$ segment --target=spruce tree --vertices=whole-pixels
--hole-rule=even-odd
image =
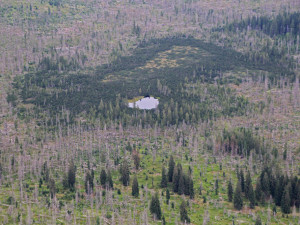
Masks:
[[[161,188],[163,188],[167,187],[168,180],[167,179],[166,170],[163,166],[162,171],[162,175],[161,184]]]
[[[282,213],[287,214],[289,214],[291,210],[290,209],[290,200],[289,185],[286,185],[282,196],[281,203],[281,207]]]
[[[47,165],[47,162],[44,162],[41,173],[43,177],[43,180],[47,182],[48,182],[49,178],[49,169]],[[1,168],[1,164],[0,166],[0,173],[1,173],[2,169]],[[1,174],[0,174],[0,178],[1,178]]]
[[[111,173],[112,172],[108,171],[106,180],[107,180],[108,187],[112,189],[113,187],[113,182],[112,178]]]
[[[219,189],[218,179],[216,179],[215,184],[215,194],[218,195],[218,187]]]
[[[275,196],[276,188],[276,180],[275,176],[274,176],[271,174],[270,173],[269,180],[269,185],[270,183],[269,191],[272,196]]]
[[[50,197],[51,199],[54,198],[56,191],[56,187],[54,179],[50,178],[49,180],[48,189],[49,187]]]
[[[87,194],[91,194],[93,191],[94,182],[93,184],[93,178],[89,171],[87,171],[85,179],[85,189]]]
[[[138,170],[140,166],[140,157],[138,152],[136,151],[134,151],[133,154],[132,154],[135,167],[136,170]]]
[[[253,209],[255,208],[255,196],[252,184],[251,182],[248,187],[248,198],[250,202],[250,208]]]
[[[231,179],[228,184],[228,191],[227,189],[228,201],[231,202],[232,202],[233,194],[233,189],[231,181]]]
[[[166,225],[166,221],[164,215],[162,218],[162,225]]]
[[[242,169],[240,172],[240,179],[241,191],[244,192],[245,190],[245,186],[244,173]]]
[[[121,177],[121,180],[124,186],[128,186],[129,184],[130,178],[130,174],[128,162],[125,159],[120,168]]]
[[[190,195],[190,177],[185,174],[183,174],[184,186],[184,194],[186,195]]]
[[[279,206],[281,205],[281,201],[284,189],[284,176],[282,176],[278,179],[280,180],[277,180],[276,184],[275,195],[275,203],[278,207]]]
[[[194,193],[194,189],[193,180],[194,179],[190,178],[189,187],[189,191],[190,199],[194,199],[195,194]]]
[[[262,189],[266,196],[267,197],[268,197],[270,192],[269,193],[270,187],[269,177],[267,173],[265,172],[263,176],[262,182],[261,185]]]
[[[252,182],[250,172],[248,171],[246,176],[245,187],[245,195],[248,199],[249,190],[251,184],[252,186]],[[252,188],[253,190],[253,187]]]
[[[255,196],[257,201],[260,201],[262,196],[262,192],[261,188],[260,179],[258,178],[257,180],[255,192]]]
[[[287,149],[285,149],[283,153],[283,159],[286,160],[287,158]]]
[[[179,179],[178,190],[178,194],[180,195],[184,194],[185,185],[183,175],[182,173]]]
[[[103,169],[102,168],[100,175],[100,182],[102,186],[106,184],[107,179],[107,175],[105,170]]]
[[[132,187],[132,196],[137,197],[139,196],[139,187],[137,177],[135,176],[133,180]]]
[[[186,223],[190,223],[190,218],[188,217],[187,206],[184,200],[183,200],[180,206],[180,217],[181,221]]]
[[[167,205],[169,205],[170,198],[171,198],[169,189],[167,189],[166,193]]]
[[[156,218],[160,220],[161,218],[161,209],[159,200],[157,192],[154,197],[153,195],[152,198],[150,205],[150,210],[151,214],[156,216]]]
[[[169,182],[172,182],[173,180],[173,174],[175,166],[175,164],[172,154],[169,161],[168,176]]]
[[[238,181],[234,194],[234,207],[235,209],[240,210],[243,208],[243,202],[241,189],[241,185]]]
[[[75,186],[76,178],[76,168],[73,162],[73,160],[70,164],[68,171],[68,185],[70,189],[74,190]]]
[[[172,181],[173,181],[173,190],[176,194],[178,192],[179,180],[180,176],[179,178],[179,172],[177,167],[177,165],[174,169]]]
[[[168,188],[166,191],[166,203],[169,204],[170,197],[170,193]]]

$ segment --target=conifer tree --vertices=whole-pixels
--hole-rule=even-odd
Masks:
[[[41,173],[43,177],[43,180],[47,182],[48,182],[49,178],[49,169],[47,165],[47,162],[44,162]],[[1,164],[0,167],[0,179],[1,177],[1,173],[2,169],[1,168]]]
[[[180,195],[184,194],[185,185],[184,181],[183,174],[181,174],[179,179],[178,190],[178,194]]]
[[[128,142],[126,148],[127,151],[132,152],[132,147],[129,141]]]
[[[190,199],[194,199],[195,194],[194,193],[194,189],[193,180],[194,179],[190,178],[189,187],[189,191]]]
[[[48,188],[49,186],[50,197],[53,198],[54,198],[56,191],[56,187],[55,182],[53,178],[50,178],[49,181]]]
[[[282,213],[287,214],[289,214],[291,210],[290,209],[290,200],[289,185],[286,185],[282,196],[281,203],[281,207]]]
[[[175,165],[175,164],[172,154],[169,161],[168,177],[169,182],[172,182],[173,180],[173,176]]]
[[[244,173],[242,169],[240,172],[240,179],[241,191],[244,192],[245,190],[245,186]]]
[[[278,207],[279,206],[281,205],[281,201],[284,187],[283,184],[284,180],[283,182],[284,178],[282,177],[280,177],[278,181],[277,179],[275,193],[275,203]]]
[[[87,194],[88,194],[92,193],[94,184],[93,182],[93,178],[89,171],[87,171],[85,179],[85,189]]]
[[[238,181],[234,194],[234,208],[238,210],[241,210],[243,207],[242,193],[241,190],[241,185]]]
[[[162,225],[166,225],[166,221],[164,215],[162,218]]]
[[[132,187],[132,196],[137,197],[139,196],[139,189],[137,177],[135,176],[133,180]]]
[[[250,208],[253,209],[255,208],[255,196],[252,184],[251,182],[248,187],[248,198],[250,202]]]
[[[133,154],[132,154],[135,167],[136,170],[138,170],[140,166],[140,157],[138,151],[134,151]]]
[[[180,206],[180,218],[182,222],[190,223],[190,218],[188,217],[187,206],[185,201],[183,200]]]
[[[168,179],[167,181],[166,170],[163,166],[162,171],[162,175],[161,184],[161,188],[163,188],[167,187]]]
[[[257,180],[255,192],[255,196],[257,201],[260,201],[262,196],[261,184],[260,183],[260,178],[257,179]]]
[[[128,162],[125,159],[120,168],[121,177],[121,180],[124,186],[128,186],[130,181],[130,174]]]
[[[2,178],[2,173],[3,171],[1,161],[0,163],[0,181]],[[43,176],[43,173],[42,174]]]
[[[73,190],[75,188],[76,176],[76,168],[73,162],[73,160],[70,164],[68,171],[68,184],[69,188]]]
[[[173,181],[173,190],[176,194],[178,192],[179,180],[180,176],[179,178],[179,171],[177,167],[177,165],[174,169],[172,181]]]
[[[218,183],[218,179],[216,179],[215,184],[215,194],[218,195],[218,190],[219,186]]]
[[[287,150],[286,147],[283,153],[283,159],[286,160],[287,158]],[[286,145],[285,144],[285,146],[286,146]]]
[[[166,201],[167,199],[166,203],[169,204],[170,197],[170,193],[168,188],[166,191]]]
[[[250,185],[252,185],[252,182],[250,172],[248,171],[246,176],[245,187],[245,195],[248,199]],[[252,188],[253,190],[253,187]]]
[[[161,209],[159,200],[157,192],[153,197],[152,195],[152,199],[150,205],[150,210],[151,214],[156,216],[156,218],[160,220],[161,218]]]
[[[228,188],[227,193],[229,203],[230,202],[232,202],[233,194],[233,189],[231,181],[231,179],[228,184]]]
[[[190,179],[191,181],[190,177],[185,174],[181,175],[183,176],[184,188],[184,194],[186,195],[190,195]]]
[[[100,175],[100,182],[102,186],[106,184],[107,179],[107,175],[105,170],[103,169],[102,168]]]
[[[270,186],[269,177],[267,173],[265,172],[263,176],[262,182],[261,185],[263,191],[266,195],[267,198],[269,194]]]
[[[107,174],[107,180],[106,178],[107,182],[109,188],[113,188],[113,182],[112,178],[111,173],[109,170]]]

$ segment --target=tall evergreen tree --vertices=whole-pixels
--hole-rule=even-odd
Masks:
[[[244,173],[242,169],[240,172],[240,179],[241,191],[244,192],[245,190],[245,186]]]
[[[287,214],[289,214],[291,210],[290,209],[290,200],[289,185],[286,185],[282,196],[281,203],[281,207],[282,213]]]
[[[285,149],[283,153],[283,159],[286,160],[287,158],[287,149]]]
[[[215,194],[218,195],[219,184],[218,183],[218,179],[216,179],[215,184]]]
[[[107,180],[106,178],[107,182],[109,188],[113,188],[113,182],[112,178],[111,173],[109,170],[107,174]]]
[[[241,184],[238,182],[236,186],[236,188],[234,194],[234,207],[235,209],[240,210],[243,208],[243,202],[241,188]]]
[[[265,172],[263,176],[262,183],[261,182],[262,189],[266,196],[267,197],[268,197],[270,193],[269,189],[270,191],[270,185],[268,173]]]
[[[228,184],[227,193],[229,203],[230,202],[232,202],[233,194],[233,189],[231,181],[231,179]]]
[[[276,183],[275,196],[275,203],[278,207],[279,206],[281,205],[281,201],[284,187],[283,186],[283,179],[279,178],[279,181],[278,179]]]
[[[188,217],[187,206],[184,200],[183,200],[180,206],[180,217],[181,221],[186,223],[190,223],[190,218]]]
[[[298,179],[298,183],[296,187],[297,194],[296,197],[297,195],[295,205],[297,208],[300,208],[300,182]]]
[[[70,164],[68,171],[68,186],[72,189],[76,188],[75,187],[76,177],[76,168],[73,162],[73,160]]]
[[[252,181],[251,176],[249,171],[248,171],[246,176],[245,187],[245,195],[248,199],[250,185],[252,185]],[[253,187],[252,188],[253,190]]]
[[[150,211],[153,216],[154,214],[156,218],[160,220],[162,215],[161,212],[160,202],[159,201],[158,194],[156,193],[153,197],[152,195],[152,199],[150,205]]]
[[[184,194],[185,185],[184,181],[183,174],[181,174],[179,179],[178,190],[178,194],[180,195]]]
[[[162,218],[162,225],[166,225],[166,221],[164,215]]]
[[[194,189],[193,180],[190,176],[189,189],[189,191],[190,199],[194,199],[195,194],[194,193]]]
[[[43,180],[47,182],[48,182],[49,178],[49,170],[47,164],[47,162],[44,162],[41,173],[43,177]],[[2,169],[1,168],[1,164],[0,167],[0,179],[1,177],[1,173]]]
[[[50,197],[53,198],[54,198],[56,191],[56,187],[55,182],[53,178],[50,178],[49,181],[48,188],[49,186]]]
[[[188,176],[184,173],[183,173],[182,177],[183,175],[184,187],[184,194],[186,195],[190,195],[190,177]]]
[[[179,171],[176,165],[174,169],[172,181],[173,181],[173,190],[176,194],[178,192],[179,180],[180,179],[179,175]]]
[[[121,180],[124,186],[128,186],[130,181],[130,175],[129,166],[127,160],[124,160],[124,161],[121,166],[120,169],[121,176]]]
[[[255,196],[252,184],[251,182],[248,187],[248,192],[247,190],[248,194],[248,198],[250,202],[250,208],[253,209],[255,208]]]
[[[257,180],[255,192],[255,196],[257,201],[260,201],[262,197],[262,193],[260,181],[260,178],[257,179]]]
[[[91,194],[93,191],[94,182],[93,184],[93,178],[89,171],[87,171],[85,179],[85,189],[87,194]]]
[[[170,182],[174,181],[173,180],[173,174],[175,166],[175,164],[172,154],[169,161],[168,176],[169,183]]]
[[[269,189],[269,191],[272,196],[275,196],[276,188],[276,180],[275,176],[274,176],[271,174],[270,173],[269,180],[269,186],[270,184]]]
[[[100,182],[102,186],[106,184],[107,179],[107,175],[105,170],[103,169],[102,168],[100,175]]]
[[[168,188],[166,191],[166,198],[167,202],[166,200],[167,204],[169,204],[170,197],[170,193]]]
[[[168,180],[167,179],[166,170],[164,166],[162,169],[162,175],[161,184],[161,188],[163,188],[167,187]]]
[[[139,196],[139,187],[137,177],[135,176],[133,180],[132,187],[132,196],[137,197]]]
[[[135,167],[136,170],[138,170],[140,166],[140,159],[139,152],[135,150],[134,150],[132,155]]]

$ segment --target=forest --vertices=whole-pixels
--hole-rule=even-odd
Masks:
[[[240,1],[226,0],[131,0],[127,1],[101,0],[2,0],[0,4],[0,96],[0,224],[7,224],[176,224],[256,224],[300,224],[300,94],[299,89],[300,69],[300,2],[291,0]],[[150,109],[136,108],[137,101],[153,98],[159,103]]]

